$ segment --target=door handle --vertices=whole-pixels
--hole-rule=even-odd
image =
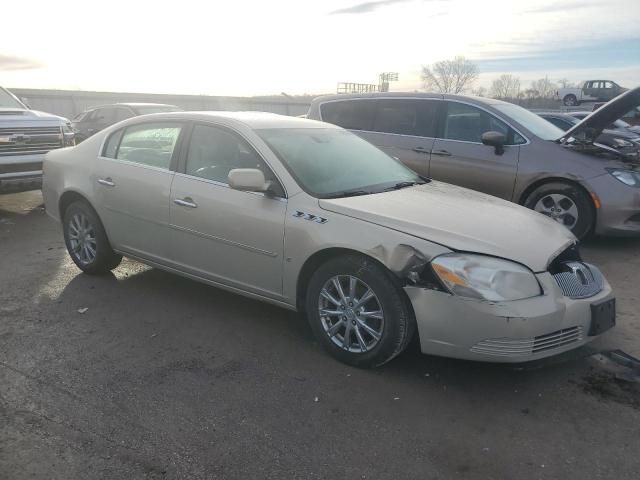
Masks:
[[[443,156],[452,156],[452,154],[446,150],[435,150],[431,152],[432,155]]]
[[[175,199],[173,200],[175,204],[191,208],[197,208],[197,204],[189,197],[186,197],[182,199]]]
[[[427,149],[423,147],[418,147],[420,146],[413,148],[413,151],[419,153],[423,153],[427,154],[430,153],[430,149]]]
[[[99,178],[97,181],[99,184],[110,187],[115,187],[115,184],[111,178],[112,177],[108,177],[106,178]]]

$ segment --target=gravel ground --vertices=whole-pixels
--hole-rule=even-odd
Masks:
[[[637,479],[640,468],[640,390],[636,383],[619,380],[590,355],[598,349],[621,349],[640,358],[640,239],[595,239],[583,246],[584,258],[600,266],[616,290],[619,311],[618,326],[586,349],[536,367],[519,368],[459,361],[421,355],[414,347],[385,367],[371,371],[354,369],[330,359],[313,339],[308,326],[295,314],[126,260],[111,276],[93,277],[81,274],[67,257],[59,226],[43,214],[40,193],[0,196],[0,479],[94,479],[191,478],[249,479],[380,478],[461,479]]]

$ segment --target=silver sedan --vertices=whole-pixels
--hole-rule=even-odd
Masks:
[[[574,235],[553,220],[498,198],[423,178],[351,132],[321,122],[262,113],[188,112],[150,115],[127,120],[102,131],[76,147],[50,152],[45,159],[43,191],[48,214],[61,222],[69,254],[79,268],[90,275],[115,269],[123,256],[221,288],[304,313],[321,344],[338,360],[357,366],[378,366],[397,356],[417,334],[423,353],[486,361],[520,362],[550,356],[583,345],[615,324],[615,302],[609,285],[597,268],[581,261]]]

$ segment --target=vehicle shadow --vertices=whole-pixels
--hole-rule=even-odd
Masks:
[[[205,361],[211,354],[231,358],[249,358],[264,365],[273,365],[308,374],[320,364],[326,369],[343,375],[357,371],[362,375],[408,382],[424,383],[425,377],[454,389],[511,388],[514,384],[548,376],[564,375],[581,367],[585,358],[595,353],[597,349],[585,347],[550,360],[520,364],[483,363],[423,355],[416,340],[398,357],[382,367],[368,371],[356,369],[333,360],[315,339],[308,324],[302,315],[156,269],[152,269],[131,261],[125,261],[124,265],[109,275],[93,276],[78,273],[66,286],[57,301],[89,308],[86,319],[95,318],[92,327],[107,336],[119,331],[149,339],[162,339],[156,342],[137,342],[136,363],[145,363],[169,350],[173,359],[191,360],[196,350]]]

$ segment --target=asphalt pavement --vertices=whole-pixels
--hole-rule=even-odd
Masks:
[[[39,191],[0,197],[0,479],[346,479],[637,479],[640,468],[640,384],[617,378],[592,355],[599,350],[621,349],[640,358],[640,239],[594,239],[583,246],[584,258],[600,266],[614,288],[618,299],[618,325],[587,348],[545,364],[519,367],[466,362],[421,355],[415,346],[383,368],[362,371],[339,363],[322,351],[305,322],[296,314],[126,260],[112,275],[95,277],[82,274],[67,257],[60,226],[44,214]]]

